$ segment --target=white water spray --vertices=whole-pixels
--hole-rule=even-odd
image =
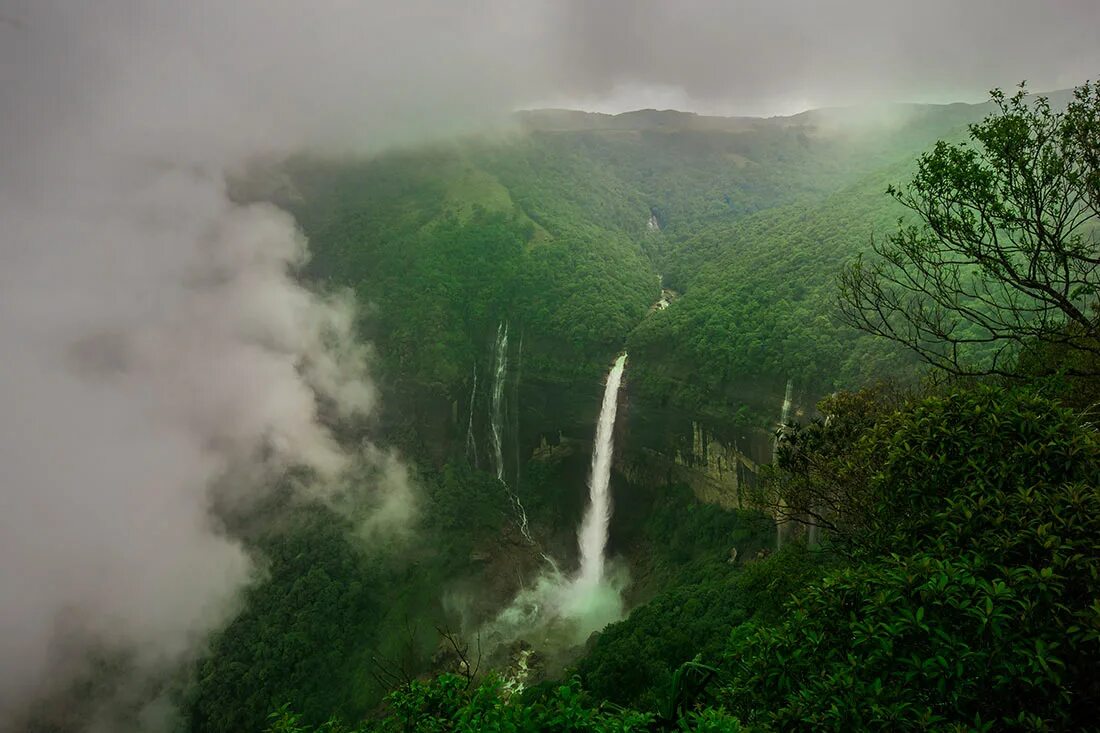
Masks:
[[[603,579],[605,562],[604,553],[608,537],[608,529],[611,509],[609,485],[613,448],[613,435],[617,409],[617,398],[627,356],[625,352],[617,359],[608,376],[599,417],[593,451],[589,482],[590,502],[578,533],[578,539],[581,561],[578,583],[581,587],[593,587],[599,585]]]
[[[520,639],[533,640],[551,648],[559,643],[582,644],[592,633],[623,617],[622,593],[629,580],[624,567],[606,567],[605,551],[611,510],[609,484],[618,394],[627,356],[623,354],[616,361],[608,376],[598,421],[589,480],[590,502],[578,533],[581,562],[577,575],[565,576],[551,558],[544,554],[548,566],[532,586],[522,589],[513,602],[482,628],[485,638],[495,645],[510,643]]]

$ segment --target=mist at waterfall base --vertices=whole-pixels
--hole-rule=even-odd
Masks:
[[[533,644],[541,651],[572,647],[583,643],[592,633],[623,617],[623,592],[630,581],[626,567],[611,561],[605,556],[611,512],[610,475],[614,445],[614,428],[617,410],[617,400],[627,357],[625,353],[618,357],[608,374],[595,434],[590,472],[588,480],[589,502],[578,531],[580,565],[575,574],[565,574],[552,559],[545,556],[547,567],[531,586],[523,588],[506,608],[478,631],[481,640],[492,646],[510,644],[520,640]]]

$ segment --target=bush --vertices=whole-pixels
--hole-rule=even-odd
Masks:
[[[926,400],[881,422],[870,434],[864,457],[881,463],[871,485],[873,529],[894,554],[882,559],[873,555],[798,594],[781,624],[741,630],[729,648],[732,679],[722,695],[734,712],[766,720],[780,729],[805,728],[911,730],[931,728],[1080,729],[1094,725],[1100,698],[1096,661],[1100,656],[1100,447],[1095,430],[1047,400],[1021,393],[982,388]]]

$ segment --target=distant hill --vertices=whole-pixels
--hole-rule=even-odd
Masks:
[[[521,134],[459,140],[354,160],[294,159],[256,185],[238,188],[291,210],[311,240],[313,276],[354,288],[373,310],[369,325],[385,371],[394,379],[431,389],[449,402],[467,399],[475,363],[485,369],[486,344],[503,320],[523,330],[525,379],[594,382],[627,341],[647,355],[631,361],[634,385],[656,397],[696,411],[708,405],[727,413],[757,400],[743,392],[745,383],[770,392],[758,400],[770,405],[788,377],[817,393],[874,376],[878,364],[894,369],[897,360],[832,321],[836,271],[894,223],[900,213],[883,193],[887,184],[905,181],[915,157],[939,139],[959,139],[992,105],[956,103],[825,108],[780,117],[714,116],[652,108],[611,115],[559,108],[516,112]],[[658,294],[658,276],[685,296],[635,333]],[[1066,102],[1069,90],[1047,94],[1056,105]]]
[[[541,108],[517,111],[514,116],[526,131],[571,132],[601,130],[630,131],[656,130],[672,132],[694,131],[741,132],[769,127],[775,128],[798,127],[806,130],[835,129],[842,126],[856,129],[880,126],[895,127],[905,124],[963,124],[985,115],[993,109],[991,102],[973,103],[956,102],[943,104],[909,103],[891,103],[871,105],[817,108],[786,116],[719,116],[669,109],[643,109],[614,114],[591,112],[561,108]],[[1054,108],[1064,107],[1072,98],[1072,90],[1064,89],[1033,95],[1047,97]]]

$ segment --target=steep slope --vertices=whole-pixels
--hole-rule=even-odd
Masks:
[[[914,364],[908,356],[888,345],[864,336],[840,323],[836,317],[835,278],[846,261],[868,249],[872,237],[888,231],[905,212],[884,193],[887,183],[904,178],[908,170],[902,165],[876,174],[813,205],[793,204],[764,211],[740,220],[713,224],[674,245],[672,279],[684,287],[683,296],[639,325],[628,340],[631,352],[640,356],[634,382],[649,395],[717,415],[735,415],[743,404],[755,407],[745,385],[758,384],[768,392],[771,407],[789,379],[820,393],[844,384],[860,384],[886,374],[902,375]]]

